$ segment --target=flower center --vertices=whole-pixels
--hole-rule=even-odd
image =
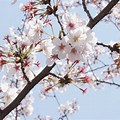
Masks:
[[[74,48],[72,48],[71,51],[71,53],[76,54],[77,52],[78,51]]]
[[[74,25],[75,27],[74,23],[71,23],[71,21],[68,25],[70,29],[74,29]]]
[[[61,43],[59,47],[61,49],[59,50],[64,50],[65,47],[66,46]]]

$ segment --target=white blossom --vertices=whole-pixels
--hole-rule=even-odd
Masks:
[[[86,23],[78,16],[78,15],[74,13],[75,14],[69,13],[65,13],[62,18],[62,21],[64,29],[68,30],[66,31],[73,30]]]
[[[61,104],[58,109],[58,111],[66,114],[72,114],[79,110],[79,107],[75,98],[73,101],[68,101],[67,104],[63,105],[65,104]]]
[[[7,80],[7,77],[4,75],[1,80],[0,89],[3,91],[1,92],[6,92],[10,86],[9,87],[9,83],[5,80]]]
[[[14,87],[13,88],[9,88],[4,94],[5,107],[6,106],[8,105],[17,97],[18,93],[17,94],[18,89]]]
[[[52,41],[55,46],[52,50],[52,53],[55,54],[57,53],[58,55],[58,57],[59,59],[63,59],[67,56],[66,55],[69,51],[70,47],[67,43],[64,38],[61,40],[58,38],[54,38],[56,39],[52,39],[54,40]]]
[[[23,109],[24,112],[26,116],[28,116],[32,114],[33,110],[33,106],[29,104],[26,104]]]
[[[32,103],[33,105],[34,99],[32,95],[32,93],[31,91],[28,99],[27,98],[26,104],[22,105],[23,110],[26,116],[28,116],[32,114],[34,109]]]
[[[26,23],[25,27],[26,29],[27,35],[29,39],[33,40],[33,41],[35,44],[38,40],[39,42],[39,40],[41,36],[40,36],[43,31],[43,22],[41,20],[34,18],[32,19]]]

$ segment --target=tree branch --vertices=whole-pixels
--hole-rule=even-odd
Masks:
[[[120,1],[118,0],[111,0],[111,2],[109,2],[109,4],[97,15],[94,19],[90,20],[87,26],[91,28],[91,29],[101,20],[108,14],[109,14],[110,10]]]
[[[15,98],[13,102],[8,105],[5,109],[1,110],[0,111],[0,120],[3,120],[5,116],[7,116],[13,109],[17,107],[24,98],[34,86],[40,82],[44,77],[46,77],[55,65],[54,63],[54,65],[50,67],[46,66],[43,70],[43,71],[38,74],[32,81],[31,83],[27,84],[17,97]],[[92,20],[90,20],[87,26],[91,28],[91,29],[103,18],[109,13],[112,8],[116,5],[119,0],[111,0],[111,1],[98,15]]]
[[[24,98],[34,86],[40,82],[44,77],[46,77],[55,65],[54,63],[51,67],[46,66],[42,71],[42,72],[39,73],[32,81],[33,82],[31,82],[24,87],[24,88],[16,98],[17,99],[13,99],[15,100],[11,103],[4,109],[0,111],[0,120],[3,120],[4,117],[10,113],[13,109],[17,107]]]
[[[101,43],[97,42],[97,45],[102,45],[100,46],[107,47],[112,53],[114,51],[112,46]]]
[[[22,69],[23,76],[28,83],[30,83],[29,79],[26,74],[25,71],[23,64],[23,61],[21,61],[21,71]]]
[[[85,1],[86,0],[82,0],[82,2],[83,8],[90,20],[90,21],[93,20],[93,19],[88,9],[87,8]]]
[[[96,82],[101,83],[105,83],[106,84],[115,86],[120,87],[120,84],[115,83],[113,82],[109,82],[102,80],[95,80]]]
[[[119,50],[120,46],[120,43],[115,43],[113,46],[112,48],[112,46],[101,43],[97,42],[97,45],[100,45],[104,47],[107,47],[111,52],[116,51],[118,53],[120,53],[120,48]]]

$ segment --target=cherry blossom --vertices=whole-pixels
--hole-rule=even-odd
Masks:
[[[20,4],[20,9],[24,14],[25,19],[22,19],[22,24],[18,28],[10,27],[10,34],[5,35],[1,43],[0,48],[0,68],[1,72],[0,89],[0,119],[5,109],[6,110],[11,104],[15,103],[15,109],[11,109],[10,113],[3,119],[8,120],[19,120],[33,114],[34,108],[34,97],[36,97],[36,93],[32,93],[31,89],[37,84],[39,83],[38,91],[40,92],[39,94],[42,99],[48,98],[54,98],[59,107],[58,106],[58,111],[60,114],[59,119],[63,120],[65,116],[67,120],[68,115],[72,115],[79,110],[79,106],[77,100],[69,101],[65,104],[61,104],[56,94],[60,93],[65,94],[65,91],[69,90],[70,86],[82,92],[83,94],[89,91],[89,87],[96,91],[99,89],[104,88],[104,84],[112,85],[120,87],[120,85],[114,79],[120,76],[120,46],[118,42],[102,44],[100,40],[97,39],[93,27],[98,24],[99,21],[105,22],[107,24],[108,21],[112,23],[119,30],[120,19],[119,10],[120,3],[114,5],[105,15],[102,11],[109,3],[114,1],[106,0],[89,0],[85,1],[71,0],[61,1],[63,0],[58,0],[54,1],[50,0],[31,0],[24,4]],[[37,115],[36,120],[53,120],[53,117],[47,115],[44,117]],[[77,14],[80,11],[76,11],[77,7],[82,8],[87,17],[83,18],[81,13]],[[91,14],[91,9],[95,11],[96,17]],[[104,56],[108,57],[109,61],[104,62]],[[11,4],[15,4],[18,0],[12,0]],[[46,60],[46,67],[42,64]],[[20,100],[17,104],[16,97]],[[102,18],[98,16],[102,14]],[[18,95],[22,92],[21,96]],[[19,98],[22,96],[24,98]],[[102,73],[102,75],[98,73]]]
[[[69,43],[68,45],[64,38],[61,40],[59,38],[55,38],[55,40],[54,38],[52,42],[55,46],[52,50],[52,54],[56,54],[57,52],[58,56],[59,59],[64,59],[65,58],[67,53],[69,53],[70,45],[69,47]]]
[[[37,120],[53,120],[53,118],[51,116],[47,115],[43,117],[39,116],[36,118],[34,119]]]
[[[72,101],[68,101],[67,104],[63,105],[65,104],[61,104],[58,109],[60,113],[61,112],[62,112],[66,114],[72,114],[79,110],[79,107],[76,100],[75,99]]]
[[[5,107],[11,103],[16,97],[18,95],[17,91],[19,90],[16,88],[9,88],[4,94]]]
[[[34,42],[32,43],[35,43],[41,39],[41,35],[43,31],[43,22],[41,20],[34,18],[31,19],[31,20],[27,22],[25,26],[26,30],[26,33],[29,39],[30,39]]]
[[[6,92],[10,86],[8,82],[7,81],[7,77],[5,76],[3,76],[1,80],[1,84],[0,89],[2,92]]]
[[[62,22],[65,30],[66,28],[67,31],[72,30],[73,30],[79,27],[84,24],[85,24],[85,20],[84,22],[78,15],[74,13],[75,14],[69,13],[65,13],[62,17]]]
[[[82,4],[77,0],[63,0],[65,1],[61,1],[61,7],[62,7],[64,11],[68,11],[69,6],[71,8],[77,7]]]
[[[67,58],[71,61],[74,62],[76,60],[86,61],[90,54],[93,53],[95,44],[96,44],[97,40],[94,33],[87,27],[85,27],[84,25],[80,27],[70,31],[65,37],[61,40],[57,38],[53,39],[53,41],[52,42],[55,47],[52,49],[52,53],[50,57],[47,61],[48,66],[49,65],[53,64],[56,60],[61,59]]]

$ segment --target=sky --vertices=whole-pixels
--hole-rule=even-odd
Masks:
[[[120,88],[116,88],[115,86],[106,86],[104,89],[96,91],[89,87],[89,89],[87,93],[83,95],[78,89],[72,86],[70,86],[65,94],[60,93],[56,94],[58,96],[60,103],[65,103],[69,100],[73,100],[75,98],[77,99],[80,106],[80,108],[79,112],[75,113],[74,115],[68,116],[69,118],[69,120],[120,120]],[[19,3],[27,1],[28,0],[18,0],[18,2],[14,5],[12,5],[10,4],[11,0],[0,0],[0,40],[2,40],[3,36],[9,33],[9,27],[13,26],[16,27],[20,26],[21,22],[22,17],[23,19],[23,15],[22,13],[19,9]],[[32,116],[31,116],[27,119],[26,117],[26,120],[33,120],[34,116],[38,113],[39,114],[42,116],[49,115],[53,116],[54,120],[56,120],[58,117],[57,107],[58,107],[55,100],[50,98],[48,98],[45,100],[41,100],[38,96],[40,89],[38,84],[34,89],[34,93],[36,97],[34,105],[35,107],[35,109]],[[98,39],[106,43],[109,41],[119,41],[120,39],[120,35],[117,29],[111,24],[108,24],[100,23],[92,30],[94,30]],[[81,14],[81,16],[84,16],[82,13]]]

